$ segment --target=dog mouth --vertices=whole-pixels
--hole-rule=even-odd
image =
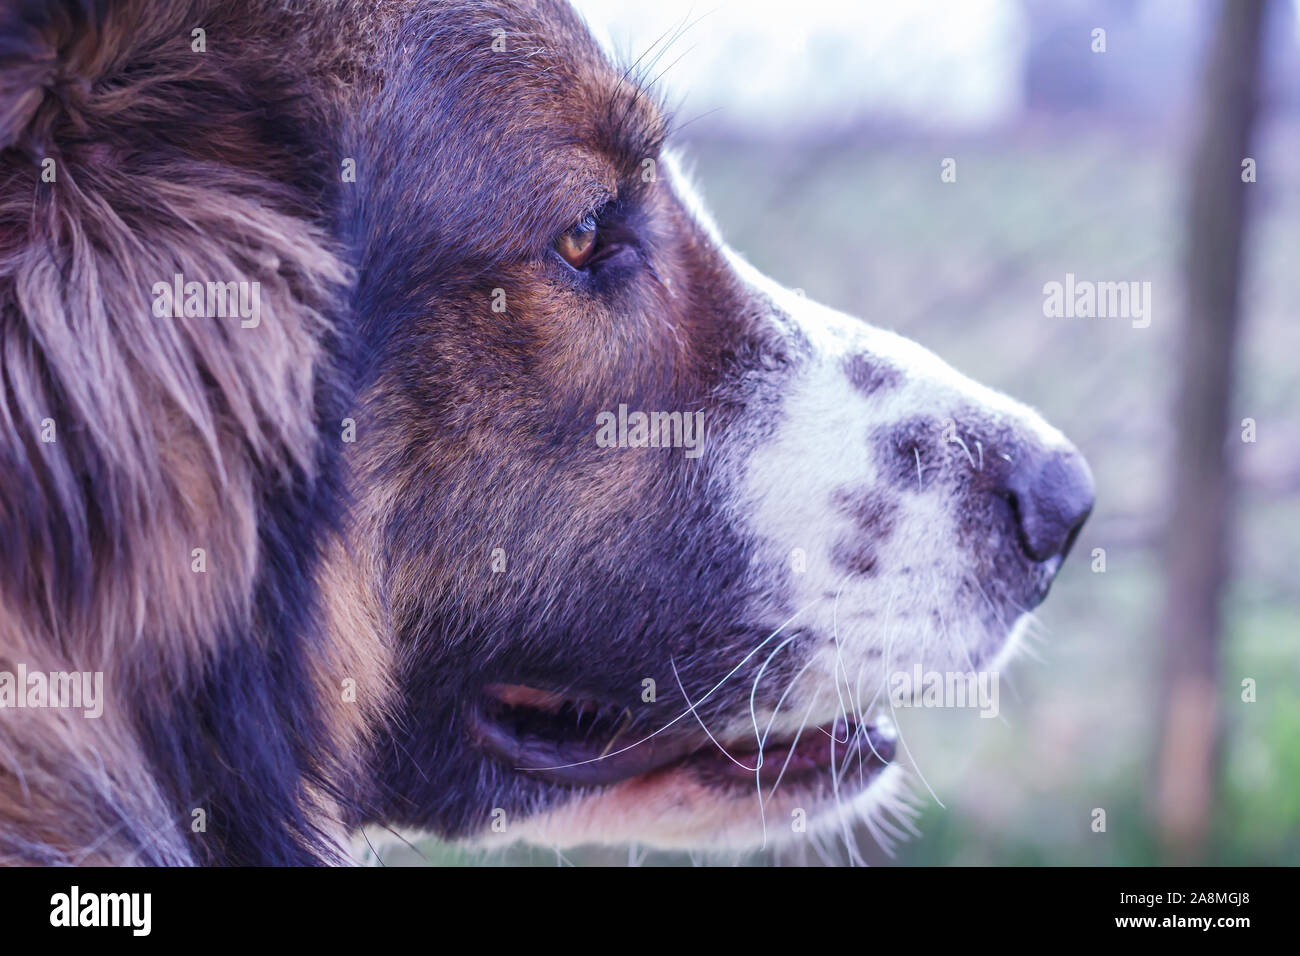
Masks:
[[[689,710],[670,723],[651,723],[635,715],[631,707],[517,684],[490,684],[470,714],[471,737],[481,749],[518,771],[559,786],[598,787],[672,771],[687,770],[704,783],[721,787],[742,786],[754,789],[756,778],[766,791],[769,787],[812,788],[833,783],[845,789],[864,785],[887,767],[895,755],[896,736],[894,726],[884,715],[857,720],[843,718],[783,735],[771,734],[761,743],[753,730],[745,737],[711,735]]]

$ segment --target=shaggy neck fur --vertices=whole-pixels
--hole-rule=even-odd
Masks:
[[[62,2],[6,5],[0,17],[0,632],[0,670],[103,671],[106,705],[101,719],[58,708],[13,712],[0,721],[0,862],[280,864],[338,860],[338,833],[357,802],[367,737],[382,706],[382,673],[367,651],[332,635],[317,583],[324,554],[342,551],[337,531],[344,508],[340,433],[350,397],[341,324],[350,272],[329,238],[337,158],[315,138],[350,79],[346,69],[327,64],[334,98],[320,95],[306,52],[295,48],[296,18],[333,15],[329,5]],[[160,318],[152,313],[150,289],[178,273],[198,281],[258,281],[262,321],[244,329],[236,318]],[[206,30],[206,53],[193,50],[194,27]]]

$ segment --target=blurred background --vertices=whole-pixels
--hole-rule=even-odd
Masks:
[[[1043,638],[1003,676],[1001,720],[984,720],[973,710],[911,710],[898,715],[912,755],[934,794],[917,782],[920,834],[886,855],[863,837],[868,860],[886,864],[1300,863],[1300,253],[1300,4],[1279,0],[1220,3],[1209,0],[850,0],[700,0],[581,0],[577,5],[626,63],[646,56],[677,116],[677,143],[726,240],[769,275],[826,303],[917,340],[966,373],[1037,407],[1082,449],[1096,474],[1098,506],[1039,616]],[[1045,318],[1043,286],[1069,273],[1086,280],[1151,282],[1153,319],[1146,329],[1119,318]],[[677,863],[683,858],[634,850],[509,851],[484,858],[432,843],[383,851],[385,863]],[[820,863],[818,855],[798,852],[747,857],[743,863]],[[941,162],[955,159],[956,182],[941,182]],[[1255,182],[1242,183],[1243,158],[1254,158]],[[1094,832],[1095,809],[1106,811],[1106,831]]]

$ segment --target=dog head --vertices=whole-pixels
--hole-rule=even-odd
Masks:
[[[632,76],[608,63],[567,5],[453,3],[412,14],[403,31],[410,39],[360,121],[363,152],[352,214],[361,281],[357,316],[370,356],[356,446],[356,549],[371,556],[367,587],[397,648],[400,722],[382,765],[390,819],[458,836],[565,843],[635,839],[670,846],[749,845],[762,839],[761,816],[861,807],[895,752],[883,689],[891,672],[913,667],[965,672],[996,669],[1023,614],[1042,600],[1092,503],[1091,476],[1077,451],[1032,411],[957,374],[919,346],[774,285],[727,248],[700,209],[667,143],[670,122]]]
[[[831,821],[864,811],[888,775],[896,744],[885,713],[890,675],[907,670],[996,671],[1023,615],[1043,598],[1092,504],[1091,478],[1077,451],[1030,410],[961,377],[918,346],[772,284],[727,248],[697,203],[669,145],[672,123],[630,71],[613,67],[563,0],[336,3],[68,2],[0,5],[0,568],[0,667],[103,672],[107,698],[100,723],[45,709],[0,724],[0,859],[297,863],[335,857],[346,828],[375,820],[472,840],[625,841],[696,847],[755,845],[776,816]],[[203,314],[202,283],[258,287],[257,315]]]

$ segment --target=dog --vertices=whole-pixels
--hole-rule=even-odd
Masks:
[[[642,82],[645,67],[616,68],[563,0],[122,0],[5,1],[0,16],[0,855],[9,863],[298,864],[349,863],[349,835],[372,823],[473,843],[628,843],[704,849],[752,847],[868,817],[897,774],[886,684],[909,669],[995,673],[1014,649],[1024,615],[1042,600],[1093,505],[1092,480],[1082,455],[1032,410],[961,376],[919,346],[776,285],[725,246],[671,149],[672,119]]]

